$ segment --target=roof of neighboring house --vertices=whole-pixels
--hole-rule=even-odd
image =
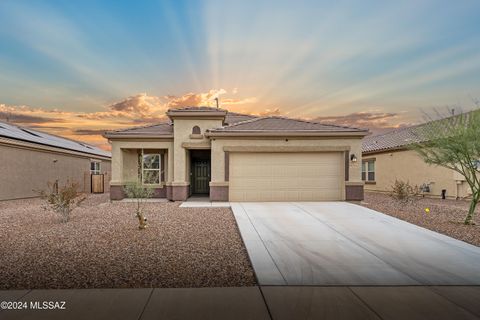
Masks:
[[[427,140],[422,133],[421,124],[416,126],[398,129],[385,133],[377,135],[365,137],[362,144],[362,152],[367,153],[386,151],[396,149],[400,149],[405,147],[413,143],[417,143],[422,142]]]
[[[424,142],[428,140],[428,131],[432,130],[441,130],[445,125],[458,123],[458,121],[463,121],[467,119],[476,112],[480,112],[480,110],[477,109],[456,115],[438,119],[412,126],[398,129],[385,133],[367,137],[363,140],[362,147],[362,153],[371,153],[382,152],[390,150],[403,149],[411,144]]]
[[[85,153],[87,154],[105,157],[111,157],[111,153],[94,146],[81,142],[50,134],[40,131],[22,127],[8,123],[0,121],[0,137],[5,137],[11,139],[42,145],[55,147],[63,149]]]
[[[253,133],[258,132],[309,132],[313,133],[317,132],[328,133],[366,133],[368,130],[340,126],[304,120],[287,118],[278,116],[268,116],[266,117],[259,117],[239,122],[220,128],[210,129],[209,132],[243,132],[241,133],[249,132]]]
[[[107,138],[114,137],[118,138],[125,137],[152,137],[173,137],[173,125],[169,120],[164,122],[152,125],[123,129],[105,132],[104,136]]]

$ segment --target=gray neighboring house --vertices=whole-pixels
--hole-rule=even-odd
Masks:
[[[28,198],[39,196],[35,190],[46,189],[48,182],[58,181],[61,186],[68,180],[78,183],[80,187],[80,192],[92,193],[91,174],[103,174],[103,188],[105,192],[109,190],[109,185],[111,174],[111,153],[88,144],[49,134],[39,131],[14,125],[10,123],[0,122],[0,200]]]

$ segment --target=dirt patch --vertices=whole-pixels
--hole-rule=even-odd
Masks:
[[[365,199],[361,204],[366,207],[373,209],[423,227],[446,235],[475,245],[480,247],[480,229],[479,210],[477,209],[476,219],[477,225],[473,226],[467,226],[463,224],[465,217],[468,212],[469,202],[461,200],[445,200],[439,199],[421,198],[409,204],[404,204],[395,200],[386,194],[366,192]],[[431,211],[427,213],[425,210],[427,208]]]
[[[60,223],[60,217],[54,213],[42,211],[40,199],[18,200],[0,202],[0,289],[73,288],[191,287],[251,286],[255,284],[253,271],[231,210],[227,208],[179,208],[179,203],[147,203],[145,208],[149,226],[144,230],[138,230],[132,203],[110,203],[107,195],[92,195],[78,208],[74,210],[70,222]]]

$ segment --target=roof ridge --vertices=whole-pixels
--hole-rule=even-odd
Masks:
[[[172,125],[172,123],[170,121],[166,120],[166,121],[153,124],[151,124],[140,126],[136,126],[123,129],[109,130],[105,131],[108,132],[119,132],[132,130],[146,128],[157,126],[163,124]]]
[[[292,118],[284,116],[280,116],[276,115],[277,116],[271,116],[269,117],[275,118],[291,120],[307,123],[314,124],[320,124],[320,125],[333,127],[347,129],[352,129],[366,131],[369,129],[365,129],[354,127],[344,126],[331,124],[318,121],[304,119],[298,118]]]
[[[256,117],[256,118],[240,121],[235,123],[224,126],[220,128],[214,128],[211,130],[219,129],[228,128],[236,126],[242,124],[253,122],[263,119],[267,118],[265,117]]]
[[[274,115],[271,115],[267,116],[260,116],[256,118],[243,121],[224,127],[225,128],[234,126],[246,123],[264,119],[278,119],[295,121],[304,123],[315,124],[332,127],[346,129],[351,129],[355,130],[368,131],[368,129],[364,129],[352,127],[335,125],[331,124],[322,123],[322,122],[308,120],[304,119],[287,117],[287,116]]]

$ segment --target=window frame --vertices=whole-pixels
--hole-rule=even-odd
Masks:
[[[362,181],[364,181],[367,183],[374,183],[376,180],[376,159],[366,159],[362,160],[362,168],[361,175]],[[373,168],[374,169],[370,170],[370,164],[372,164]],[[370,179],[370,174],[373,174],[373,179]]]
[[[101,161],[97,160],[91,160],[90,163],[90,174],[97,175],[101,174]],[[92,164],[94,164],[94,169],[92,169]],[[96,165],[98,165],[98,169],[97,170]]]
[[[143,185],[152,186],[156,186],[161,185],[162,181],[161,173],[162,161],[162,154],[160,153],[151,152],[145,153],[143,149],[142,148],[141,157],[141,172],[140,176],[141,184]],[[156,156],[158,156],[158,168],[145,168],[144,165],[144,157],[145,155]],[[158,183],[146,183],[144,179],[144,175],[145,171],[151,171],[153,172],[158,171]]]

